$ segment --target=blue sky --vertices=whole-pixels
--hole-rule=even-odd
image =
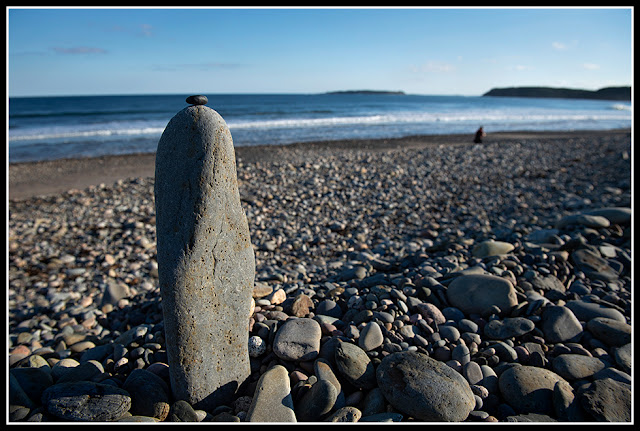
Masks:
[[[517,9],[360,9],[27,9],[7,8],[7,72],[7,87],[10,96],[111,94],[220,93],[310,93],[354,89],[399,90],[412,94],[480,95],[494,87],[521,86],[544,86],[594,89],[632,84],[632,9]]]

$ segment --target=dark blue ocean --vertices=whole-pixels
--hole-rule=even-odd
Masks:
[[[420,135],[472,133],[481,125],[487,133],[501,131],[545,131],[604,130],[631,127],[631,105],[627,102],[591,100],[373,94],[298,94],[294,95],[206,94],[210,101],[207,105],[223,116],[230,128],[235,146],[288,144],[298,142],[367,138],[386,138]],[[155,152],[158,141],[169,119],[186,106],[185,95],[128,95],[124,96],[93,96],[9,98],[9,163],[118,154]]]

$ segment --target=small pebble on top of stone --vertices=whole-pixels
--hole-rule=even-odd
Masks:
[[[205,105],[208,103],[208,99],[206,96],[202,95],[193,95],[186,98],[186,102],[192,105]]]

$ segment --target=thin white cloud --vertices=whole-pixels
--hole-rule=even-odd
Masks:
[[[414,66],[410,69],[415,72],[430,73],[447,73],[456,71],[456,66],[445,62],[435,61],[430,61],[418,66]]]
[[[561,51],[567,50],[569,46],[561,42],[555,41],[551,44],[554,49]]]
[[[142,24],[139,26],[140,34],[145,37],[149,37],[153,36],[154,32],[153,30],[153,26],[149,24]]]
[[[80,54],[104,54],[108,52],[105,49],[97,47],[79,46],[74,47],[52,47],[51,49],[55,52],[59,54],[69,54],[73,55]]]
[[[596,70],[600,69],[600,65],[593,63],[584,63],[583,66],[584,69],[589,70]]]
[[[198,70],[203,71],[219,69],[233,69],[243,67],[243,65],[238,63],[209,62],[208,62],[202,63],[180,64],[157,64],[152,66],[152,70],[157,71],[168,71],[191,70]]]

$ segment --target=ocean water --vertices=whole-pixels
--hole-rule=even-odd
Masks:
[[[236,146],[289,144],[299,142],[368,138],[388,138],[417,135],[474,133],[480,125],[488,134],[499,131],[545,131],[604,130],[631,127],[631,104],[624,102],[591,100],[377,94],[255,94],[206,94],[210,101],[207,105],[221,114],[229,126]],[[159,138],[168,122],[177,112],[187,106],[186,95],[130,95],[120,96],[30,97],[9,99],[8,155],[10,163],[65,158],[91,157],[105,155],[155,152]]]

